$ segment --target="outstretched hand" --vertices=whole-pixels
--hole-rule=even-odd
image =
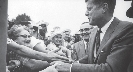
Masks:
[[[45,69],[41,71],[38,72],[58,72],[55,68],[56,65],[58,65],[58,63],[57,63],[53,64],[53,65],[48,67]]]
[[[61,56],[55,53],[51,52],[52,53],[48,53],[47,56],[51,58],[52,61],[64,60],[69,61],[69,59],[67,57]]]
[[[62,62],[60,61],[53,61],[55,62],[49,63],[52,65],[57,63],[57,66],[56,64],[55,69],[59,72],[70,72],[70,70],[71,64]]]

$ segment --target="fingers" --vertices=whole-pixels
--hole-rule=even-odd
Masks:
[[[13,64],[17,66],[20,65],[20,61],[18,60],[12,60],[8,62],[11,64]]]
[[[54,61],[50,63],[50,65],[54,65],[55,63],[55,61]]]
[[[53,64],[55,65],[50,66],[45,69],[41,71],[38,72],[58,72],[55,68],[56,65],[57,67],[58,63]]]

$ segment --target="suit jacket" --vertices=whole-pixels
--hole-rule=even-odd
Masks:
[[[86,56],[85,49],[84,41],[82,41],[84,40],[80,41],[74,44],[73,47],[73,56],[72,56],[74,60],[78,60],[84,58],[82,57]],[[87,63],[87,58],[83,60],[81,60],[83,61],[79,63]]]
[[[98,50],[97,55],[95,59],[95,63],[93,64],[82,64],[74,63],[71,68],[72,72],[127,72],[131,72],[130,70],[128,71],[128,66],[130,65],[130,67],[129,68],[129,69],[133,68],[132,66],[131,68],[132,64],[131,65],[129,64],[131,63],[133,50],[133,24],[129,22],[123,21],[121,21],[116,18],[115,17],[113,21],[107,30],[105,34]]]
[[[92,50],[86,54],[85,52],[85,48],[84,41],[83,40],[78,42],[73,45],[74,57],[73,55],[74,59],[74,60],[78,60],[80,62],[78,63],[83,63],[87,64],[88,63],[89,64],[94,63],[94,56],[89,57],[90,55],[89,54],[93,55],[94,53],[95,41],[96,33],[98,29],[99,28],[96,28],[92,30],[90,37],[88,46],[88,50]]]

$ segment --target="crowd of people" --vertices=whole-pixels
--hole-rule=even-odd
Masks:
[[[21,21],[17,24],[10,25],[9,23],[8,30],[8,36],[7,40],[8,42],[7,44],[10,46],[7,48],[7,66],[10,71],[11,72],[28,72],[32,71],[33,72],[35,69],[35,72],[37,71],[41,71],[39,70],[44,69],[49,66],[49,62],[48,64],[47,59],[43,61],[34,59],[30,57],[27,57],[27,55],[22,56],[24,55],[15,51],[20,51],[16,49],[15,50],[15,46],[20,46],[18,47],[24,46],[26,46],[22,48],[24,48],[28,51],[25,47],[29,48],[35,51],[42,52],[49,55],[53,55],[54,58],[54,54],[57,54],[57,58],[58,56],[60,57],[56,59],[62,61],[66,62],[70,62],[73,61],[72,56],[73,49],[72,49],[73,44],[81,40],[81,38],[80,34],[75,34],[75,36],[70,35],[71,31],[70,29],[67,29],[62,32],[56,32],[52,35],[48,37],[45,36],[47,31],[47,25],[46,23],[42,23],[39,25],[43,28],[39,29],[38,26],[33,26],[33,24],[29,21]],[[8,43],[9,43],[12,42],[17,43],[12,45],[14,46],[12,48]],[[51,60],[54,61],[54,60],[55,59]],[[39,65],[41,64],[42,66]],[[34,55],[33,57],[35,57]]]
[[[89,22],[83,22],[80,27],[79,32],[81,33],[78,33],[73,36],[71,34],[71,30],[69,29],[65,30],[62,32],[56,32],[50,36],[46,37],[47,28],[47,24],[43,23],[39,26],[43,27],[40,30],[37,26],[33,26],[31,22],[25,21],[21,21],[17,24],[8,27],[7,49],[7,65],[6,67],[8,71],[13,72],[131,72],[133,71],[132,66],[133,68],[133,23],[125,21],[122,21],[117,18],[113,16],[113,13],[115,8],[116,0],[85,0],[85,1],[87,5],[87,10],[85,15],[89,18]]]

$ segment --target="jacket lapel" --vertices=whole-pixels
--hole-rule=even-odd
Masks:
[[[98,28],[97,26],[96,28],[94,28],[91,32],[89,42],[89,48],[94,50],[95,44],[96,35]]]
[[[96,55],[93,55],[97,52],[94,53],[95,44],[96,38],[95,39],[97,32],[98,28],[97,27],[93,29],[92,29],[89,40],[89,45],[88,50],[89,48],[88,52],[89,50],[88,57],[88,63],[91,64],[92,64],[94,60],[94,56]]]
[[[97,58],[99,54],[101,52],[104,47],[104,46],[110,38],[112,34],[116,28],[119,22],[120,21],[116,18],[115,17],[113,21],[107,30],[104,36],[99,48],[97,54]]]

